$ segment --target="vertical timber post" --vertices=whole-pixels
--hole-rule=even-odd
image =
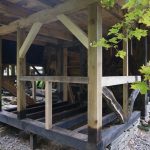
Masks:
[[[31,150],[35,150],[37,147],[37,135],[30,133],[30,146]]]
[[[3,74],[2,67],[2,39],[0,37],[0,112],[2,109],[2,78]]]
[[[15,64],[11,65],[11,75],[14,76],[15,76],[15,65],[13,65]]]
[[[18,28],[17,31],[17,109],[18,119],[22,119],[26,117],[25,108],[26,110],[26,101],[25,86],[25,82],[19,80],[20,75],[21,76],[25,76],[26,74],[26,59],[24,58],[19,58],[19,52],[24,40],[24,33],[23,29]]]
[[[147,108],[148,102],[148,96],[149,90],[147,94],[146,93],[143,100],[142,98],[143,103],[141,104],[143,105],[142,108],[141,117],[146,120],[148,120],[149,117]],[[149,65],[147,64],[148,62],[148,39],[149,38],[145,37],[145,42],[144,40],[145,46],[145,66]],[[147,84],[149,84],[148,81]]]
[[[128,84],[124,84],[123,87],[123,110],[126,117],[128,117]],[[124,76],[128,76],[128,69],[129,71],[128,64],[128,40],[127,42],[123,41],[123,50],[127,51],[126,52],[126,56],[123,61],[123,74]]]
[[[64,48],[63,51],[63,63],[64,61],[63,66],[63,75],[66,76],[67,76],[67,68],[68,56],[68,52],[67,48]],[[63,101],[67,101],[68,99],[68,85],[69,84],[65,83],[63,85]]]
[[[34,101],[35,103],[36,101],[36,81],[32,81],[32,97]]]
[[[46,81],[45,86],[45,128],[48,130],[52,128],[52,82]]]
[[[101,138],[102,118],[102,47],[93,47],[89,46],[88,55],[88,76],[89,80],[88,89],[88,142],[91,146],[94,145],[94,147],[100,142]],[[90,5],[88,9],[89,14],[88,23],[88,33],[89,45],[94,41],[96,41],[102,37],[102,11],[100,7],[99,7],[97,3]],[[97,148],[92,148],[92,149],[96,149]]]

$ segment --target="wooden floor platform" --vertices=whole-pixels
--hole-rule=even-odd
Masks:
[[[88,142],[87,125],[87,118],[86,107],[82,107],[78,104],[71,104],[67,102],[63,102],[59,103],[53,104],[53,128],[49,130],[45,130],[45,110],[44,112],[45,104],[43,103],[34,105],[27,107],[26,111],[27,117],[26,119],[21,120],[17,119],[17,113],[16,109],[10,109],[6,111],[1,111],[0,114],[0,122],[2,122],[19,129],[24,130],[37,135],[44,137],[48,139],[53,140],[62,144],[70,146],[80,150],[86,150],[89,144]],[[117,118],[115,114],[113,113],[107,115],[103,117],[103,121],[102,140],[97,146],[97,150],[101,150],[109,144],[131,125],[140,117],[140,112],[134,112],[128,122],[124,124],[112,126],[111,127],[105,126],[115,120]]]

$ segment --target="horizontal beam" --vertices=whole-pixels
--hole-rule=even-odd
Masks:
[[[86,77],[77,77],[69,76],[71,77],[67,76],[21,76],[19,79],[19,80],[24,81],[40,81],[38,80],[43,81],[55,82],[66,83],[72,83],[87,84],[88,82],[88,78]]]
[[[21,76],[19,79],[19,80],[24,81],[39,81],[37,80],[46,81],[52,82],[69,83],[73,83],[84,84],[88,84],[88,77],[82,77],[66,76]],[[141,76],[111,76],[107,77],[102,77],[102,86],[111,86],[124,84],[129,83],[133,83],[137,81],[141,81]]]
[[[20,19],[13,22],[8,25],[1,26],[0,29],[0,35],[3,35],[11,33],[16,31],[18,27],[25,28],[26,28],[30,26],[34,23],[36,22],[47,23],[53,22],[57,20],[57,16],[61,14],[65,14],[72,13],[85,8],[90,4],[91,4],[97,1],[98,0],[86,0],[80,1],[82,0],[71,0],[67,1],[58,5],[51,9],[48,9],[42,10],[29,16],[30,17]]]
[[[129,83],[133,83],[137,81],[141,81],[141,76],[111,76],[109,77],[103,77],[102,80],[102,86],[111,86],[124,84]]]
[[[89,47],[88,37],[87,34],[81,29],[79,29],[81,28],[77,26],[70,18],[63,14],[58,16],[57,15],[58,20],[62,23],[63,23],[66,28],[81,42],[88,50]]]
[[[115,113],[110,113],[110,114],[103,116],[102,121],[102,125],[105,126],[110,123],[114,121],[116,118],[117,120],[117,117]],[[88,125],[87,124],[85,125],[80,127],[74,130],[75,132],[84,133],[82,134],[87,134],[88,130]],[[66,122],[67,122],[67,121],[66,120]],[[61,126],[60,125],[60,127],[61,127]]]
[[[102,139],[104,147],[105,147],[107,146],[120,136],[123,132],[127,130],[136,123],[139,118],[140,120],[140,112],[136,111],[135,112],[134,111],[128,121],[124,124],[112,126],[108,128],[107,129],[102,131]]]
[[[34,23],[32,27],[31,28],[31,29],[28,34],[24,42],[19,51],[19,58],[24,58],[28,50],[35,39],[35,38],[37,35],[42,25],[42,23],[37,22],[35,23]]]
[[[50,140],[55,140],[55,141],[60,143],[63,144],[73,147],[77,148],[77,149],[81,150],[85,149],[87,142],[87,135],[86,135],[79,133],[74,132],[69,130],[64,129],[59,127],[53,126],[53,128],[49,130],[46,130],[43,123],[29,119],[18,120],[17,117],[17,115],[15,114],[10,113],[10,112],[9,112],[4,111],[0,112],[0,122],[1,122],[5,123],[9,125],[25,131],[27,131],[34,134],[44,137]]]

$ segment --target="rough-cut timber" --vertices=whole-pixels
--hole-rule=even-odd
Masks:
[[[95,48],[90,46],[89,45],[88,55],[88,76],[89,80],[88,87],[88,141],[95,144],[99,142],[101,140],[101,136],[100,132],[102,127],[102,47],[97,47]],[[102,10],[95,2],[94,4],[90,5],[88,10],[89,14],[88,22],[88,32],[89,44],[90,45],[91,42],[96,41],[102,37]]]

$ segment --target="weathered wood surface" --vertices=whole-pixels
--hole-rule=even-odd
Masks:
[[[15,85],[14,84],[14,79],[12,79],[7,77],[3,77],[2,80],[2,87],[10,92],[13,96],[17,96],[17,90]],[[34,98],[33,100],[30,96],[26,95],[26,99],[27,105],[30,105],[34,104]]]
[[[39,22],[35,22],[32,26],[28,34],[20,48],[19,53],[19,58],[24,58],[27,52],[35,39],[35,38],[37,35],[42,25],[43,24]]]
[[[80,28],[80,27],[75,24],[70,18],[63,14],[58,16],[57,15],[58,20],[60,20],[65,26],[78,40],[88,49],[89,46],[87,34],[81,29]]]
[[[52,83],[51,83],[47,81],[45,84],[45,128],[48,130],[52,128]]]
[[[2,67],[2,39],[0,37],[0,112],[2,108],[2,91],[1,93],[2,89],[2,75],[3,77],[2,72],[3,74]]]
[[[22,81],[36,81],[40,80],[44,81],[55,82],[71,83],[88,84],[89,82],[89,81],[88,77],[83,77],[67,76],[21,76],[18,78]],[[141,81],[141,76],[111,76],[107,77],[102,77],[102,86],[111,86],[124,84],[128,83],[132,83],[137,81]]]
[[[74,147],[80,150],[81,150],[85,149],[87,141],[87,135],[86,135],[79,133],[78,133],[68,130],[58,127],[54,126],[52,129],[48,130],[45,129],[45,127],[44,123],[43,123],[29,119],[18,120],[17,117],[17,115],[15,114],[10,113],[10,112],[3,111],[1,112],[0,113],[0,122],[2,122],[10,125],[11,126],[15,127],[22,130],[27,131],[34,134],[44,137],[48,139],[53,140],[62,144],[68,145],[69,146]]]
[[[88,0],[84,1],[78,0],[69,0],[51,9],[42,10],[29,16],[30,17],[20,19],[13,22],[8,25],[3,25],[5,26],[0,27],[0,35],[3,35],[14,32],[16,31],[18,27],[25,28],[29,27],[30,26],[34,23],[36,22],[47,23],[53,22],[57,20],[57,16],[61,14],[72,13],[80,10],[87,7],[88,5],[93,3],[97,1],[95,0]]]
[[[89,46],[88,53],[88,76],[89,80],[88,87],[88,141],[91,143],[97,144],[101,139],[100,130],[101,132],[102,124],[102,47],[93,47]],[[89,5],[88,10],[88,34],[89,44],[102,38],[102,10],[97,3],[93,3],[95,4]]]
[[[129,51],[129,48],[128,41],[126,42],[125,40],[123,43],[123,49],[126,51],[126,55],[124,60],[123,61],[123,74],[124,76],[128,76],[129,74],[129,61],[128,63],[129,59],[129,53],[128,55]],[[123,110],[126,117],[128,117],[129,113],[128,115],[128,106],[129,104],[128,99],[129,93],[128,92],[129,88],[128,83],[127,83],[123,85]]]

